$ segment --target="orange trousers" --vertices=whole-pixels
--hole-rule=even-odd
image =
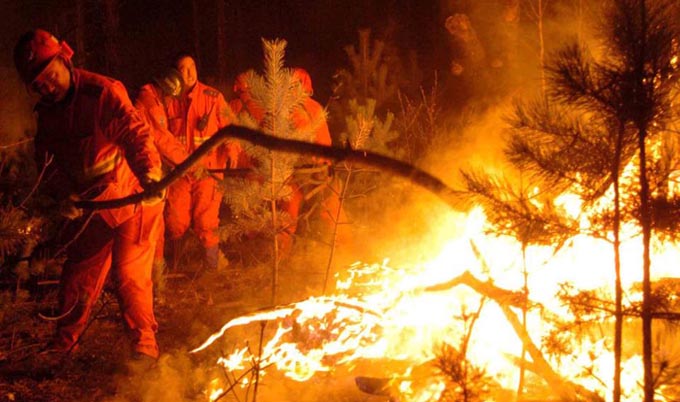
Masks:
[[[94,216],[84,231],[67,249],[67,258],[62,272],[60,296],[60,312],[64,317],[58,321],[55,346],[62,350],[73,349],[86,327],[92,309],[104,286],[107,276],[111,272],[115,290],[126,326],[131,335],[133,351],[157,358],[159,351],[155,336],[157,325],[153,310],[153,289],[151,274],[155,246],[163,202],[150,206],[138,206],[134,216],[113,229],[98,215]],[[73,221],[71,233],[75,234],[81,225]]]
[[[165,209],[165,226],[170,240],[177,240],[181,238],[191,225],[202,245],[207,249],[215,247],[219,242],[219,237],[217,231],[219,224],[219,212],[222,194],[217,188],[217,184],[214,179],[209,177],[196,180],[192,175],[186,175],[173,183],[169,188],[167,202]]]
[[[322,233],[325,236],[329,236],[335,232],[336,242],[342,245],[347,245],[351,236],[347,222],[347,217],[343,208],[341,208],[339,193],[341,184],[336,181],[332,181],[327,184],[328,187],[317,196],[320,204],[317,212]],[[278,203],[279,208],[287,213],[290,219],[285,225],[283,230],[276,236],[281,250],[284,257],[289,253],[292,247],[294,234],[297,232],[298,221],[302,207],[305,202],[305,195],[303,190],[296,184],[291,184],[292,190],[291,196],[286,200]],[[336,219],[338,223],[336,228]],[[325,239],[329,241],[333,239]]]

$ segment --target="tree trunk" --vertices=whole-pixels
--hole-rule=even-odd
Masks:
[[[118,40],[119,20],[119,5],[118,0],[103,0],[104,4],[105,22],[104,26],[105,42],[105,68],[107,73],[112,76],[117,77],[119,72],[120,62],[117,45]]]
[[[621,279],[620,242],[621,207],[620,194],[620,173],[624,132],[625,128],[622,122],[618,130],[615,151],[615,157],[612,171],[612,175],[614,191],[614,206],[615,210],[613,226],[614,243],[613,241],[615,269],[615,322],[614,345],[614,360],[613,395],[612,402],[620,402],[621,398],[621,366],[623,315],[622,304],[622,297],[623,293]]]
[[[646,165],[646,129],[643,128],[639,133],[638,141],[640,157],[639,177],[640,183],[640,218],[642,229],[643,253],[643,279],[642,322],[644,381],[644,388],[645,402],[654,402],[654,382],[652,368],[652,316],[651,283],[650,272],[651,264],[650,251],[651,229],[651,219],[649,207],[649,186]]]
[[[86,67],[85,35],[85,0],[76,0],[75,9],[76,18],[75,37],[75,64],[79,67]]]
[[[351,177],[353,170],[352,164],[348,163],[346,164],[347,170],[347,175],[342,185],[342,189],[340,190],[338,207],[334,216],[333,217],[333,224],[334,224],[330,247],[330,251],[325,274],[322,294],[326,295],[331,269],[332,269],[335,252],[337,246],[338,230],[340,224],[346,224],[346,222],[340,222],[342,214],[344,201],[346,199]]]
[[[654,386],[652,354],[652,310],[650,270],[651,266],[650,251],[651,229],[651,214],[649,202],[650,193],[647,172],[646,140],[648,132],[648,123],[645,116],[637,117],[639,164],[640,200],[640,222],[642,229],[643,253],[643,287],[642,314],[642,340],[644,376],[644,402],[654,402]],[[646,92],[645,57],[648,36],[647,15],[647,7],[646,0],[639,0],[641,26],[640,35],[635,73],[637,78],[637,85],[636,92],[638,97],[643,97]]]
[[[527,254],[526,256],[527,246],[526,241],[523,241],[522,248],[523,278],[523,291],[525,298],[522,307],[522,326],[526,332],[527,330],[527,319],[529,304],[528,306],[529,294],[528,280],[527,259]],[[522,348],[519,369],[520,369],[519,374],[517,390],[517,400],[521,400],[524,387],[526,369],[524,364],[526,356],[526,348],[523,344]]]
[[[584,42],[584,9],[583,0],[578,0],[578,17],[577,33],[578,43],[581,44]]]
[[[278,238],[279,240],[279,225],[276,202],[280,193],[275,182],[276,174],[275,175],[276,163],[274,151],[270,151],[269,155],[271,159],[270,186],[270,205],[272,217],[273,239],[273,255],[272,270],[271,293],[271,305],[277,305],[277,292],[279,277],[279,252],[280,254]]]
[[[544,19],[543,21],[544,13],[544,5],[543,0],[538,0],[537,13],[537,24],[539,43],[539,56],[541,75],[541,83],[542,93],[545,98],[546,94],[546,89],[547,81],[546,83],[545,60],[545,53],[544,30]]]
[[[520,0],[504,0],[503,5],[503,9],[501,23],[501,32],[502,50],[501,48],[502,55],[508,68],[513,69],[516,67],[518,56],[518,41],[520,17]]]
[[[226,29],[227,25],[226,18],[226,6],[225,4],[226,0],[216,0],[217,26],[217,77],[216,81],[220,84],[225,84],[227,80],[227,34]]]
[[[200,68],[201,64],[200,34],[199,17],[200,7],[199,0],[192,0],[192,11],[193,39],[194,57],[197,67]]]
[[[445,27],[449,34],[449,42],[451,53],[451,60],[450,71],[452,75],[459,76],[464,74],[467,76],[474,76],[483,68],[486,60],[486,54],[484,49],[470,18],[466,14],[458,13],[448,17],[445,22]]]

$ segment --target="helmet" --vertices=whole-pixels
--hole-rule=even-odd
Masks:
[[[299,68],[293,68],[292,73],[293,78],[293,82],[299,82],[305,92],[311,96],[313,93],[312,83],[311,78],[309,74],[305,69]]]
[[[178,97],[182,93],[184,85],[180,72],[174,68],[170,68],[165,70],[161,73],[157,75],[152,78],[153,82],[157,85],[166,96]]]
[[[58,56],[69,62],[73,55],[73,51],[65,41],[58,41],[53,35],[46,31],[41,29],[36,30],[25,33],[19,40],[15,46],[13,55],[15,66],[22,80],[27,84],[32,83],[51,61]]]

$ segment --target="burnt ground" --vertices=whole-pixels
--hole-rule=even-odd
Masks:
[[[230,260],[229,266],[217,272],[205,272],[189,238],[186,251],[176,269],[166,273],[159,284],[155,308],[159,329],[157,335],[162,354],[156,365],[150,368],[137,366],[130,359],[129,347],[115,296],[110,290],[105,290],[94,309],[91,322],[75,352],[51,369],[44,368],[45,357],[40,352],[50,340],[55,323],[41,318],[37,314],[54,315],[57,302],[57,277],[42,278],[40,283],[4,284],[3,296],[0,361],[0,401],[206,401],[211,382],[215,379],[223,382],[226,374],[214,363],[218,357],[246,339],[250,345],[257,344],[260,326],[253,324],[230,331],[216,346],[195,354],[188,353],[231,318],[270,307],[272,269],[271,264],[256,261],[262,244],[251,244],[225,250]],[[328,401],[333,402],[386,401],[388,397],[367,395],[358,390],[354,381],[356,375],[378,376],[382,369],[379,363],[365,362],[357,375],[356,368],[338,367],[330,373],[317,373],[308,381],[301,383],[283,378],[280,373],[270,369],[258,385],[257,401]],[[291,256],[283,262],[280,271],[277,305],[303,300],[309,296],[321,294],[328,256],[328,248],[311,237],[298,237]],[[252,401],[255,389],[251,386],[228,393],[220,400],[231,401]],[[344,258],[341,251],[336,257],[336,266],[354,261],[356,253]],[[266,331],[273,330],[271,323]]]

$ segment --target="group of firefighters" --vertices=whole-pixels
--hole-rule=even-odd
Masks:
[[[94,304],[102,291],[109,272],[113,277],[123,317],[132,339],[132,357],[139,360],[156,360],[160,354],[156,338],[157,323],[154,317],[152,271],[153,261],[162,257],[166,236],[169,245],[178,242],[191,225],[205,251],[205,261],[209,268],[217,267],[220,257],[217,233],[222,192],[218,189],[215,175],[197,174],[195,169],[172,183],[166,193],[137,204],[85,214],[75,206],[79,200],[111,200],[156,188],[155,184],[162,178],[164,165],[171,168],[181,163],[198,147],[219,130],[233,123],[236,114],[247,112],[257,121],[263,118],[262,112],[250,98],[245,74],[239,75],[233,88],[238,98],[228,103],[219,91],[199,81],[195,62],[191,54],[180,54],[174,60],[174,65],[154,77],[148,85],[142,86],[133,104],[121,82],[74,66],[72,62],[73,51],[67,43],[40,29],[26,32],[15,45],[14,62],[20,77],[30,91],[39,96],[36,108],[38,123],[35,139],[36,161],[45,168],[42,185],[60,201],[59,212],[70,220],[63,232],[74,237],[66,250],[66,258],[62,274],[59,302],[60,314],[56,334],[46,351],[66,355],[78,345]],[[248,158],[237,141],[223,143],[201,159],[198,169],[215,171],[242,166]],[[323,108],[309,97],[302,107],[304,111],[291,117],[291,124],[299,126],[324,118]],[[284,207],[295,219],[303,198],[299,188],[294,188],[293,195]],[[311,79],[304,69],[293,69],[293,77],[311,97]],[[317,144],[331,145],[331,138],[324,120],[322,124],[315,123]],[[280,240],[290,242],[291,229]]]

